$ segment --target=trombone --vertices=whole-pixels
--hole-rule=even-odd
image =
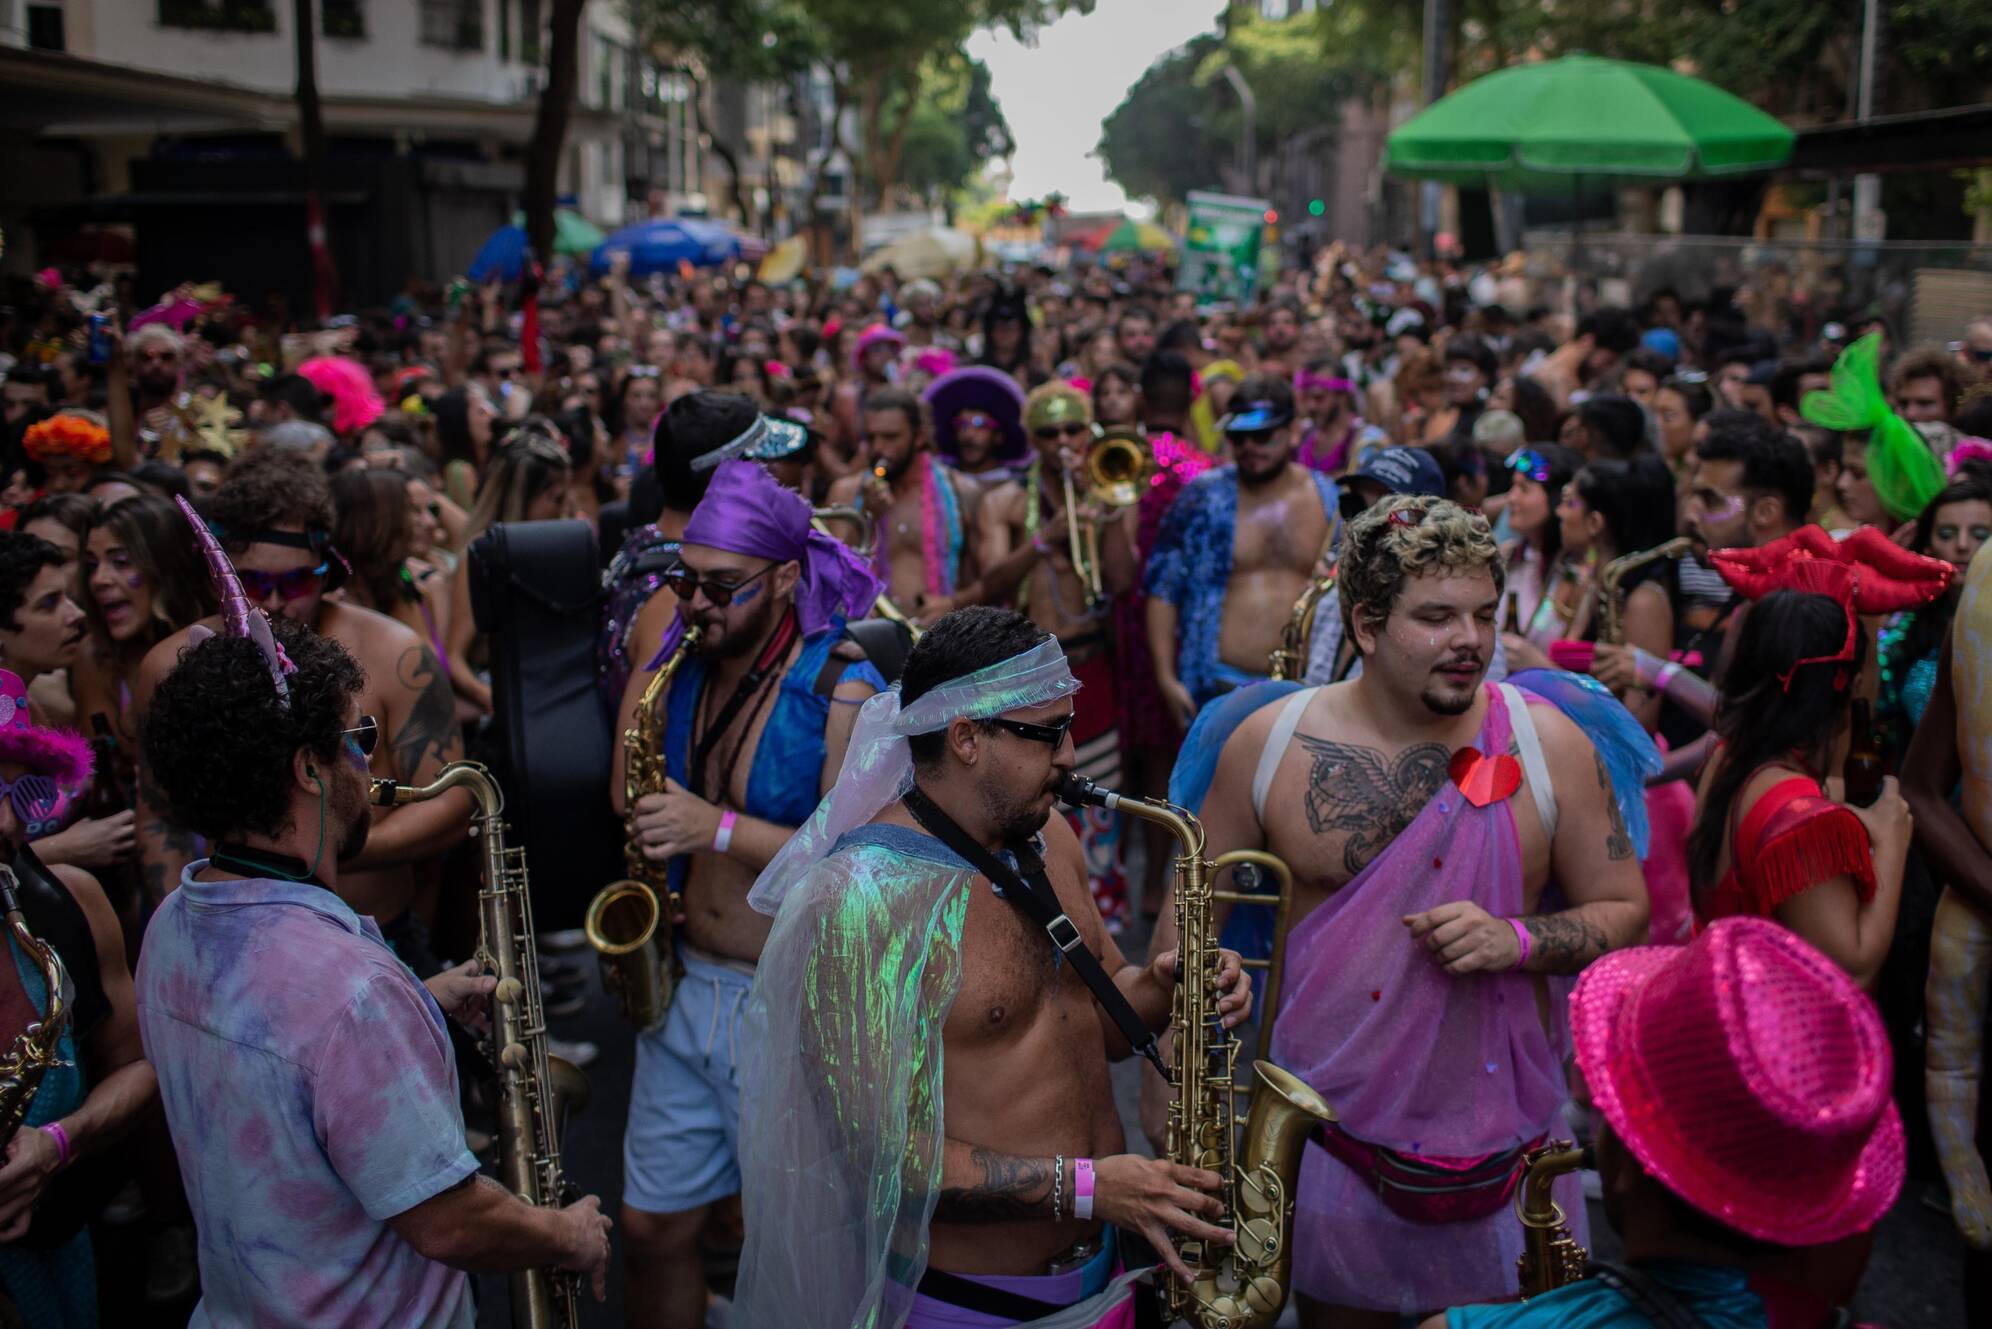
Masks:
[[[1125,429],[1098,433],[1082,461],[1088,501],[1098,507],[1119,510],[1133,506],[1139,502],[1142,484],[1153,467],[1152,456],[1139,434]],[[1097,613],[1107,600],[1101,570],[1099,522],[1067,520],[1073,571],[1086,587],[1088,609]],[[1067,514],[1077,514],[1077,494],[1072,467],[1062,470],[1063,500]]]
[[[827,524],[832,521],[849,521],[858,527],[858,540],[846,542],[862,556],[869,558],[874,550],[875,523],[871,515],[858,505],[816,508],[812,510],[811,525],[814,530],[835,539],[842,539]],[[879,617],[904,627],[916,644],[924,634],[924,630],[902,611],[883,591],[873,605],[873,612]]]

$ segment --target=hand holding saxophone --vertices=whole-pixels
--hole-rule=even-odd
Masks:
[[[1219,996],[1216,1007],[1224,1028],[1235,1028],[1250,1018],[1252,1006],[1252,985],[1238,952],[1220,949],[1218,966],[1211,987]],[[1179,951],[1172,949],[1155,956],[1148,966],[1150,980],[1159,984],[1166,990],[1175,984]]]
[[[1221,1217],[1225,1207],[1216,1193],[1224,1183],[1217,1172],[1135,1155],[1118,1155],[1094,1161],[1095,1195],[1093,1216],[1128,1230],[1139,1231],[1185,1285],[1196,1279],[1171,1238],[1171,1233],[1225,1247],[1235,1244],[1235,1234],[1195,1216]]]
[[[496,976],[480,975],[481,962],[474,957],[455,967],[434,975],[423,983],[446,1016],[471,1032],[480,1035],[488,1030],[490,998],[498,983]]]
[[[631,820],[632,837],[649,861],[663,861],[682,854],[707,850],[712,847],[722,816],[721,809],[687,790],[678,782],[666,777],[664,792],[644,794],[635,803]]]
[[[5,1162],[0,1167],[0,1245],[10,1244],[26,1234],[40,1199],[60,1167],[61,1157],[59,1147],[49,1134],[39,1129],[26,1128],[17,1132],[6,1148]]]
[[[559,1263],[560,1268],[584,1275],[589,1281],[597,1303],[605,1301],[607,1269],[611,1251],[610,1236],[612,1220],[600,1212],[600,1202],[597,1196],[589,1195],[557,1211],[557,1215],[568,1241],[568,1253]]]

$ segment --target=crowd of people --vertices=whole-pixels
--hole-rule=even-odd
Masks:
[[[0,318],[0,859],[21,893],[13,966],[0,966],[0,1038],[29,1040],[54,999],[29,936],[54,946],[71,980],[61,1038],[0,1163],[0,1282],[21,1324],[77,1329],[115,1301],[217,1324],[470,1325],[474,1272],[563,1269],[600,1295],[615,1251],[630,1325],[702,1325],[728,1250],[734,1324],[1132,1325],[1155,1313],[1141,1277],[1190,1281],[1240,1242],[1229,1179],[1173,1149],[1163,1061],[1180,967],[1233,1038],[1266,1024],[1268,1054],[1334,1108],[1299,1157],[1288,1275],[1304,1325],[1818,1324],[1854,1300],[1877,1224],[1906,1185],[1954,1215],[1972,1323],[1992,1323],[1992,1212],[1983,1070],[1992,960],[1992,561],[1992,316],[1950,346],[1913,346],[1877,314],[1792,307],[1743,289],[1553,309],[1516,272],[1330,246],[1287,266],[1251,304],[1199,306],[1158,262],[766,284],[740,272],[555,269],[514,286],[416,283],[390,305],[299,328],[216,289],[184,286],[145,306],[123,278],[54,270],[11,284]],[[596,1197],[535,1207],[480,1174],[499,1134],[480,1051],[497,978],[476,966],[480,858],[467,794],[372,807],[369,781],[420,785],[465,756],[504,764],[511,704],[473,547],[499,525],[586,522],[602,586],[594,655],[606,762],[589,786],[668,883],[675,995],[637,1048],[614,1227]],[[1538,1149],[1585,1141],[1624,1259],[1518,1303],[1516,1188]],[[1216,957],[1182,957],[1167,828],[1081,795],[1083,782],[1180,805],[1220,852],[1270,852],[1292,869],[1286,911],[1215,904]],[[544,931],[538,983],[556,1057],[583,1068],[584,937]],[[143,1288],[92,1262],[93,1242],[134,1223],[147,1235]],[[1107,1063],[1142,1055],[1142,1146],[1126,1140]],[[659,733],[656,787],[625,786],[625,732]],[[1586,1241],[1583,1177],[1554,1185],[1576,1241]],[[1218,890],[1250,898],[1272,878],[1225,872]]]

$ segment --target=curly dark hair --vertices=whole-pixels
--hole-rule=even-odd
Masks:
[[[20,629],[16,617],[35,578],[44,567],[63,568],[68,560],[61,550],[39,537],[6,532],[0,534],[0,626],[12,630]]]
[[[216,635],[183,652],[178,664],[160,681],[141,725],[140,741],[149,776],[173,821],[213,841],[249,833],[275,837],[289,829],[291,761],[301,747],[329,762],[336,760],[350,705],[364,685],[364,671],[339,643],[279,616],[272,623],[273,634],[297,669],[289,678],[290,707],[280,706],[263,657],[253,641]]]
[[[246,455],[231,467],[219,489],[203,504],[203,514],[231,552],[240,552],[248,543],[237,534],[290,526],[330,533],[334,524],[334,507],[328,480],[320,468],[301,455],[267,448]]]

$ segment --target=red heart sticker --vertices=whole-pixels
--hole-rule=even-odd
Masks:
[[[1458,748],[1449,762],[1449,775],[1467,800],[1477,807],[1484,807],[1507,798],[1519,788],[1522,775],[1520,764],[1514,756],[1505,753],[1490,757],[1473,746]]]

